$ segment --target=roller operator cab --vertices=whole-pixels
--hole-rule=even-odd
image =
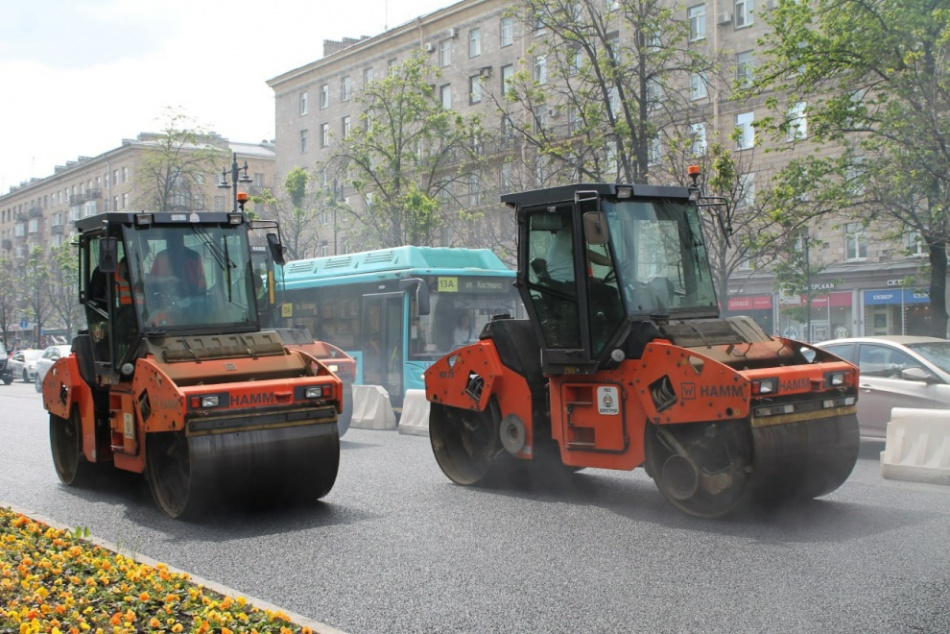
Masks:
[[[43,380],[43,402],[50,415],[50,439],[56,473],[67,486],[85,483],[100,463],[145,474],[155,502],[166,515],[178,517],[200,513],[209,501],[234,496],[246,501],[315,500],[329,492],[335,481],[339,459],[339,439],[336,423],[341,406],[341,381],[325,365],[303,351],[286,349],[278,332],[260,329],[256,294],[260,291],[251,261],[247,221],[241,213],[111,213],[78,220],[80,296],[89,327],[75,338],[71,355],[56,362]],[[280,259],[279,236],[268,239]]]
[[[821,496],[844,483],[856,462],[859,441],[855,411],[858,372],[851,364],[800,342],[769,336],[748,317],[720,318],[700,222],[698,188],[593,184],[567,186],[502,196],[502,201],[515,209],[519,230],[517,282],[529,319],[495,319],[485,326],[477,343],[444,356],[426,372],[426,393],[430,403],[430,438],[437,462],[450,479],[464,485],[526,472],[511,465],[572,471],[587,467],[630,470],[643,465],[667,500],[684,512],[703,517],[721,517],[751,500],[768,503]]]

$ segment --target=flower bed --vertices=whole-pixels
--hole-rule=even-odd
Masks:
[[[65,531],[53,528],[7,509],[0,508],[0,634],[51,632],[55,634],[159,632],[250,632],[311,633],[310,628],[297,626],[283,613],[255,608],[242,597],[224,596],[191,582],[187,574],[173,573],[164,565],[148,566],[93,544]]]

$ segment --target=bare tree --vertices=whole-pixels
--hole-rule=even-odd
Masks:
[[[218,164],[228,160],[228,153],[215,145],[221,143],[222,139],[197,126],[183,114],[167,110],[159,133],[139,135],[139,140],[147,146],[135,173],[137,197],[135,203],[142,208],[157,211],[202,210],[206,208],[203,192],[205,179],[216,172]]]

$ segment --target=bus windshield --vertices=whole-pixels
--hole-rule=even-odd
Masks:
[[[494,315],[506,314],[516,317],[520,316],[520,300],[513,288],[512,278],[469,277],[459,277],[457,281],[458,287],[448,291],[442,290],[430,294],[431,309],[429,315],[418,316],[411,329],[409,359],[432,360],[454,349],[476,341],[481,331]]]
[[[671,313],[689,310],[716,311],[717,302],[697,210],[696,204],[667,200],[605,200],[602,207],[607,216],[617,273],[629,314],[642,314]]]
[[[242,225],[213,225],[184,224],[157,226],[129,230],[126,239],[126,252],[119,265],[122,272],[128,271],[131,290],[143,330],[158,329],[194,329],[209,328],[240,331],[257,327],[257,312],[246,228]]]

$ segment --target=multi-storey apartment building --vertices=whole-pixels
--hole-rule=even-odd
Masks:
[[[521,6],[508,0],[464,0],[373,37],[325,42],[323,58],[269,80],[276,97],[277,179],[296,167],[311,168],[332,156],[334,145],[358,119],[362,109],[357,98],[364,86],[420,50],[440,73],[435,93],[444,106],[465,114],[478,113],[484,122],[502,121],[498,105],[486,95],[503,93],[505,84],[519,68],[529,69],[537,80],[545,71],[543,49],[535,48],[545,33],[519,17]],[[883,239],[894,234],[893,227],[865,228],[862,223],[842,217],[811,228],[809,259],[818,270],[811,288],[821,293],[810,300],[783,295],[770,268],[757,269],[752,260],[731,276],[728,297],[719,298],[725,312],[752,315],[770,331],[816,341],[843,335],[925,332],[929,309],[925,275],[920,274],[923,252],[914,235]],[[734,88],[755,76],[757,41],[768,29],[764,16],[776,7],[776,0],[693,0],[678,8],[687,27],[690,46],[702,47],[720,62],[717,76],[691,77],[687,91],[693,106],[686,124],[694,139],[693,149],[700,154],[712,140],[733,144],[737,160],[744,164],[744,196],[750,199],[768,188],[770,177],[791,159],[808,150],[764,152],[808,135],[806,103],[785,104],[791,122],[786,139],[764,137],[754,124],[771,113],[763,98],[734,101]],[[329,214],[321,214],[317,230],[333,238],[324,240],[325,255],[347,250],[346,228]],[[470,196],[470,203],[500,217],[507,212],[484,190],[481,196]],[[336,187],[351,207],[366,204],[342,185],[323,181],[322,186]],[[518,182],[517,187],[535,187],[551,183],[529,179]],[[446,239],[445,245],[469,246],[463,239]],[[567,120],[565,113],[552,109],[547,114]],[[811,319],[803,316],[806,304],[811,303]],[[569,131],[569,121],[551,123]],[[510,153],[525,151],[515,143]],[[730,137],[737,128],[740,132],[734,142]],[[811,333],[804,332],[805,322],[811,325]],[[618,38],[631,37],[620,30]],[[503,174],[500,182],[512,181]]]
[[[142,182],[137,176],[149,152],[154,150],[156,135],[142,132],[135,140],[124,139],[120,146],[94,157],[82,157],[55,168],[53,175],[29,180],[11,188],[0,196],[0,257],[6,266],[19,267],[36,246],[46,252],[69,241],[75,220],[102,212],[142,209]],[[253,195],[275,186],[275,152],[273,143],[252,144],[231,142],[213,133],[206,141],[219,150],[220,158],[216,168],[209,165],[208,173],[201,176],[199,186],[174,194],[173,205],[196,210],[227,211],[233,207],[230,171],[232,162],[235,157],[242,168],[246,161],[249,183],[241,183],[240,189]],[[227,170],[227,188],[221,188],[222,170]]]

